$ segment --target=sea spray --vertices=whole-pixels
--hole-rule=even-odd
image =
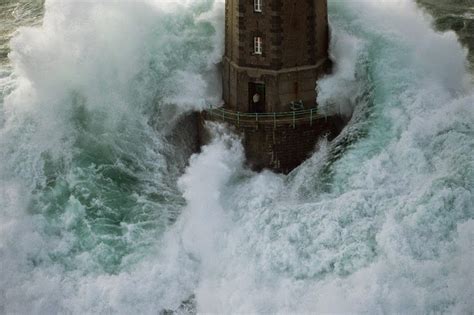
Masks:
[[[13,44],[17,90],[6,99],[5,122],[1,131],[0,258],[6,271],[0,277],[0,311],[26,313],[155,313],[161,310],[179,310],[183,302],[192,300],[197,312],[242,313],[352,312],[361,313],[468,313],[473,309],[472,266],[472,231],[474,227],[473,96],[465,66],[466,54],[453,33],[435,33],[430,27],[430,21],[409,1],[329,1],[333,40],[332,55],[341,60],[333,77],[328,77],[320,86],[321,99],[361,114],[333,144],[321,142],[321,150],[288,177],[267,171],[257,174],[245,168],[240,144],[223,130],[201,154],[194,156],[183,176],[174,163],[181,150],[165,140],[161,104],[176,102],[184,109],[196,103],[187,97],[209,84],[202,83],[218,54],[222,34],[212,32],[223,19],[222,3],[188,2],[175,8],[172,3],[132,4],[61,3],[48,1],[44,27],[35,30],[23,29]],[[216,96],[212,93],[198,94],[202,104]],[[344,141],[345,145],[335,160],[330,153]],[[212,19],[212,24],[200,24],[203,17]],[[193,86],[178,85],[189,79]],[[150,119],[158,122],[152,129]]]
[[[207,294],[215,297],[210,303],[197,297],[197,310],[224,312],[229,309],[238,312],[303,312],[307,311],[332,312],[468,312],[472,307],[472,285],[459,280],[466,264],[472,263],[472,245],[464,242],[466,229],[473,228],[473,184],[473,98],[469,75],[466,69],[466,50],[461,47],[453,33],[438,34],[431,30],[429,21],[408,1],[393,3],[372,1],[362,3],[332,2],[331,11],[334,38],[343,33],[356,38],[358,56],[345,58],[354,61],[347,69],[359,74],[361,84],[365,82],[368,98],[354,106],[370,106],[366,135],[351,144],[340,159],[330,165],[331,177],[321,178],[330,189],[320,192],[312,179],[301,185],[301,173],[307,178],[318,177],[320,168],[313,163],[303,164],[283,186],[278,186],[279,176],[264,174],[256,176],[264,182],[262,190],[249,184],[255,181],[237,183],[225,199],[236,211],[234,228],[227,238],[231,244],[241,244],[237,248],[229,246],[230,259],[217,271]],[[301,201],[301,195],[290,195],[295,183],[314,194]],[[347,94],[332,86],[333,99],[347,102]],[[348,85],[341,85],[340,90],[345,91]],[[261,204],[253,200],[267,200]],[[224,281],[222,272],[229,276]],[[242,202],[242,195],[249,200]]]
[[[213,81],[202,74],[214,71],[215,51],[219,51],[217,25],[219,19],[208,20],[221,5],[210,1],[194,1],[188,4],[163,6],[153,2],[105,3],[46,1],[43,25],[35,28],[22,28],[12,41],[10,58],[14,68],[14,74],[4,80],[15,88],[2,102],[2,127],[0,131],[1,225],[1,262],[5,271],[0,278],[0,304],[6,312],[34,313],[127,311],[119,306],[115,307],[105,287],[110,283],[130,285],[126,275],[118,280],[112,275],[124,273],[156,251],[154,247],[162,234],[178,216],[184,203],[176,182],[183,169],[172,156],[181,156],[189,149],[176,147],[167,138],[168,122],[162,118],[162,111],[174,106],[178,114],[204,105],[221,93]],[[148,312],[169,306],[163,295],[156,304],[144,304],[142,310]],[[101,297],[110,302],[100,303],[96,297]],[[183,299],[177,287],[178,303]],[[76,291],[81,292],[81,299],[76,300]],[[137,308],[135,304],[130,304],[130,311]]]

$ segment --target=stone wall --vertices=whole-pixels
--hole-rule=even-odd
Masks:
[[[328,51],[327,0],[262,0],[263,6],[262,12],[254,12],[253,6],[254,0],[226,0],[226,22],[225,27],[226,39],[225,54],[223,62],[223,98],[227,108],[238,111],[247,112],[249,105],[249,97],[248,86],[249,82],[264,83],[266,87],[265,99],[267,112],[288,110],[288,102],[302,100],[307,108],[314,106],[316,97],[316,81],[320,76],[328,71],[330,63],[328,59]],[[263,52],[260,56],[253,53],[253,40],[256,35],[263,38]]]
[[[334,139],[341,131],[345,125],[345,120],[340,116],[332,116],[325,118],[320,118],[313,120],[312,124],[308,121],[294,125],[280,126],[275,128],[271,125],[260,125],[246,126],[228,125],[229,128],[241,136],[245,152],[247,162],[252,169],[259,171],[266,168],[271,169],[277,172],[288,173],[310,157],[315,150],[318,142],[322,137],[327,136],[329,141]],[[213,120],[204,113],[201,115],[200,132],[199,131],[201,145],[206,144],[209,140],[209,135],[205,128],[205,122]]]
[[[306,108],[311,108],[315,106],[316,98],[316,82],[321,76],[330,71],[331,64],[329,60],[324,60],[318,65],[312,66],[284,69],[276,71],[253,68],[240,67],[231,63],[229,59],[224,59],[223,64],[223,98],[226,103],[226,108],[236,111],[244,112],[248,112],[249,108],[249,101],[248,82],[264,83],[266,87],[266,106],[265,111],[270,112],[289,111],[289,102],[297,100],[302,100]]]
[[[327,11],[327,0],[262,0],[262,12],[254,12],[254,0],[226,0],[226,22],[225,27],[226,43],[225,56],[238,65],[244,67],[255,67],[276,70],[316,64],[319,60],[327,58],[328,36]],[[263,55],[253,55],[253,39],[256,35],[263,38]]]

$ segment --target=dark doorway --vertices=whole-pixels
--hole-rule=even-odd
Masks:
[[[249,112],[260,113],[266,112],[265,111],[265,84],[261,83],[257,83],[251,82],[249,84]]]

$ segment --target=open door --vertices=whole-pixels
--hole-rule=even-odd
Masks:
[[[261,83],[257,83],[251,82],[249,84],[249,112],[254,113],[261,113],[265,112],[265,84]]]

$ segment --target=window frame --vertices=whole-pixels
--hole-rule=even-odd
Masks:
[[[256,55],[262,55],[263,53],[263,48],[262,50],[263,42],[263,38],[260,36],[254,36],[254,50],[253,54]]]
[[[264,0],[254,0],[254,12],[259,13],[263,12],[262,11],[262,1]]]

